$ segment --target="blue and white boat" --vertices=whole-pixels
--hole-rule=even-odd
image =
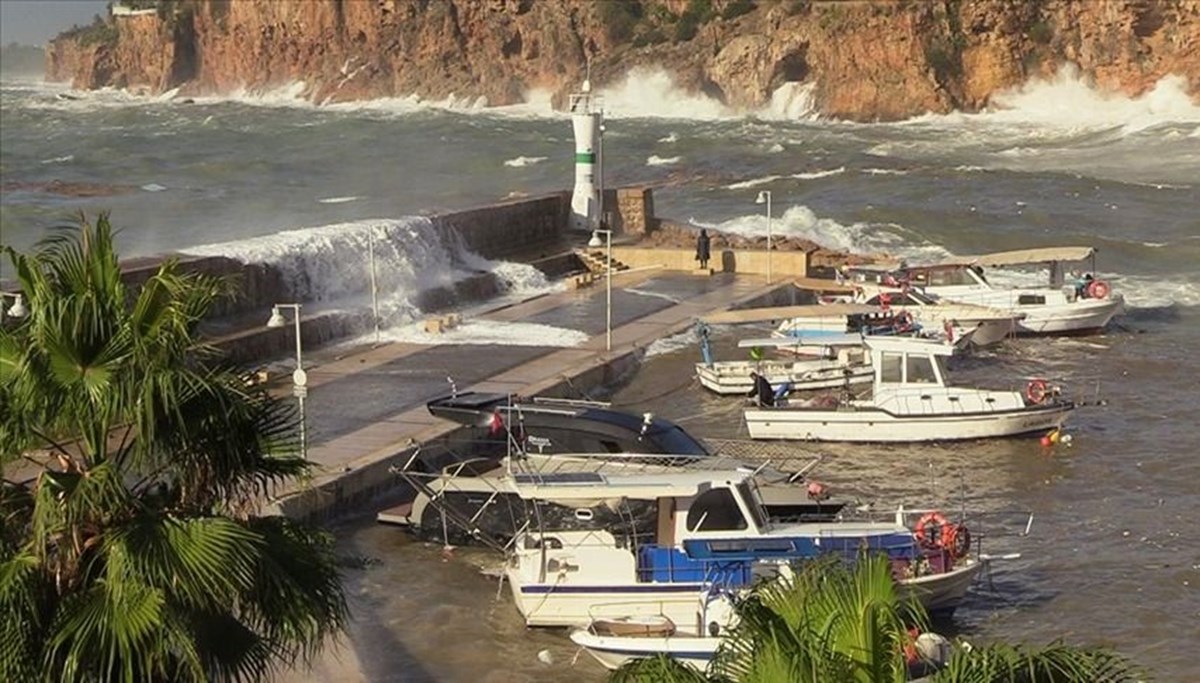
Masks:
[[[918,534],[904,524],[902,512],[888,522],[835,520],[776,523],[768,518],[753,472],[732,470],[675,472],[622,476],[578,472],[561,476],[515,475],[507,482],[512,492],[530,503],[530,524],[514,537],[505,569],[515,603],[529,626],[586,626],[605,619],[663,617],[675,625],[681,634],[710,634],[705,605],[714,593],[740,591],[760,577],[777,574],[790,564],[833,553],[852,558],[862,550],[887,554],[892,563],[896,580],[933,612],[952,612],[982,567],[982,560],[969,556],[969,532],[939,516],[922,518]],[[654,523],[600,528],[559,530],[535,523],[537,506],[544,503],[575,508],[586,515],[600,503],[617,510],[633,500],[654,503]]]

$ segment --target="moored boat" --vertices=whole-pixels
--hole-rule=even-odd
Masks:
[[[1024,315],[1018,325],[1018,333],[1040,335],[1097,332],[1105,328],[1113,318],[1124,311],[1124,300],[1107,282],[1094,277],[1095,248],[1089,247],[1052,247],[1011,251],[964,257],[941,263],[906,267],[895,274],[896,280],[940,299],[982,305]],[[1048,283],[1040,286],[1023,286],[1007,289],[994,286],[984,274],[984,267],[1024,267],[1045,266],[1049,273]],[[1092,269],[1070,281],[1065,264],[1090,260]]]
[[[959,525],[926,522],[924,526],[938,531],[915,532],[904,525],[900,514],[894,521],[835,520],[781,524],[768,519],[751,474],[735,471],[709,471],[630,476],[598,476],[590,480],[538,484],[514,482],[514,489],[523,500],[570,504],[568,500],[653,500],[657,516],[654,524],[612,525],[604,529],[564,530],[529,526],[514,538],[505,571],[516,605],[529,625],[563,626],[586,625],[605,617],[661,616],[671,620],[684,633],[703,633],[705,623],[684,629],[697,621],[697,602],[716,591],[739,591],[759,578],[787,571],[791,563],[829,555],[851,558],[863,551],[885,554],[891,562],[895,579],[931,610],[952,611],[983,562],[970,556],[969,534]]]
[[[1061,399],[1058,388],[1039,378],[1028,383],[1025,393],[947,386],[945,359],[954,352],[951,346],[930,340],[868,338],[864,341],[871,353],[875,372],[871,395],[866,398],[843,397],[830,401],[791,401],[773,406],[749,408],[743,413],[752,439],[785,439],[857,442],[913,442],[989,438],[1050,431],[1060,427],[1075,404]]]

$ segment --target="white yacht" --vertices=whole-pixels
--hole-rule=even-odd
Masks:
[[[1107,282],[1093,278],[1095,249],[1090,247],[1059,247],[1010,251],[963,258],[939,264],[906,267],[896,275],[899,282],[941,299],[981,305],[1023,315],[1017,331],[1024,334],[1055,334],[1093,332],[1103,329],[1124,307],[1123,297],[1115,293]],[[1003,289],[990,284],[984,274],[984,267],[1018,267],[1023,266],[1045,266],[1050,273],[1047,285]],[[1068,281],[1065,264],[1089,260],[1093,270],[1073,281]]]
[[[512,491],[533,506],[543,501],[585,509],[597,501],[606,501],[615,508],[633,500],[653,502],[656,513],[654,523],[614,525],[607,528],[558,530],[537,524],[531,513],[530,524],[514,537],[505,570],[515,603],[529,626],[585,626],[601,620],[665,618],[682,633],[712,633],[707,607],[712,594],[742,591],[760,577],[777,574],[791,563],[829,554],[851,558],[864,550],[888,555],[896,580],[933,612],[952,612],[983,565],[983,559],[970,557],[969,531],[938,516],[936,535],[907,528],[900,511],[891,522],[834,520],[783,524],[769,520],[751,472],[715,470],[620,476],[598,474],[561,476],[515,475],[508,480]],[[927,527],[928,514],[916,528]]]
[[[948,386],[945,360],[955,351],[951,345],[931,340],[879,337],[863,338],[871,354],[875,373],[870,396],[861,399],[846,395],[837,400],[790,401],[774,406],[747,409],[744,416],[752,439],[786,439],[857,442],[911,442],[987,438],[1049,431],[1060,427],[1074,404],[1060,399],[1058,389],[1042,378],[1031,381],[1024,391],[999,391]]]

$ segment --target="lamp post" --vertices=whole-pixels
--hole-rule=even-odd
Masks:
[[[766,204],[767,230],[767,281],[769,285],[772,281],[772,259],[771,255],[772,245],[772,213],[771,204],[772,198],[771,191],[767,190],[763,190],[758,193],[756,200],[756,204]]]
[[[5,316],[17,319],[27,316],[29,312],[24,303],[23,294],[19,293],[0,292],[0,322],[2,322]],[[3,305],[5,297],[12,298],[14,302],[12,306],[5,310]]]
[[[606,243],[606,350],[611,351],[612,343],[612,230],[598,228],[593,230],[592,236],[588,243],[589,248],[597,248]],[[606,238],[603,243],[600,238],[602,232]]]
[[[280,308],[291,308],[294,312],[295,335],[296,345],[296,369],[293,373],[293,393],[297,397],[300,414],[300,447],[302,458],[307,459],[306,421],[304,400],[307,394],[307,376],[302,364],[301,320],[301,305],[297,303],[290,304],[275,304],[267,324],[267,328],[276,328],[283,327],[287,322],[281,312]]]

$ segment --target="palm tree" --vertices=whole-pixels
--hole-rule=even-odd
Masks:
[[[700,673],[664,656],[632,661],[611,674],[609,681],[669,681],[673,683],[773,683],[780,680],[795,683],[886,683],[909,680],[906,651],[911,652],[912,638],[908,625],[924,630],[928,618],[919,603],[902,601],[896,589],[886,557],[859,557],[852,567],[835,559],[810,562],[793,575],[762,582],[735,606],[739,622],[726,633],[707,672]],[[1073,648],[1057,644],[1041,650],[998,644],[982,648],[959,647],[946,667],[928,679],[929,683],[1119,683],[1136,679],[1133,669],[1127,661],[1108,650]]]
[[[29,305],[30,316],[0,331],[0,539],[0,681],[204,681],[263,680],[277,665],[310,659],[345,623],[347,610],[330,536],[286,518],[257,516],[257,503],[276,486],[306,473],[309,466],[296,455],[296,414],[221,360],[213,349],[198,340],[197,325],[218,299],[233,292],[227,281],[182,271],[168,260],[135,291],[123,283],[108,216],[102,214],[93,226],[81,215],[79,227],[55,233],[27,256],[6,247]]]

